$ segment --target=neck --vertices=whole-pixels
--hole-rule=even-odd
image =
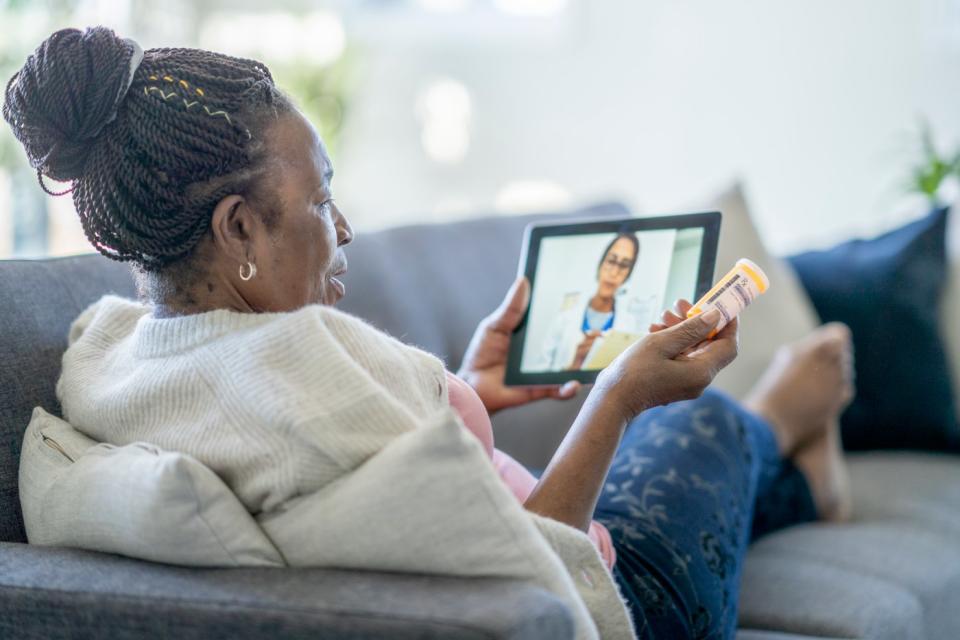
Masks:
[[[611,295],[605,295],[599,292],[598,292],[590,299],[590,307],[596,311],[607,313],[613,311],[614,305],[614,297]]]
[[[255,312],[228,280],[220,278],[211,272],[199,278],[178,278],[176,274],[143,274],[139,281],[140,296],[152,306],[152,315],[156,318],[169,318],[202,313],[219,309],[227,309],[242,312]]]

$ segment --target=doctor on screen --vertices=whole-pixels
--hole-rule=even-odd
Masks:
[[[647,332],[656,308],[655,296],[645,298],[631,297],[623,286],[631,275],[639,255],[640,245],[635,233],[620,232],[610,243],[602,256],[597,269],[596,290],[569,293],[564,297],[559,313],[552,323],[542,348],[540,366],[543,370],[556,371],[580,369],[595,340],[610,329],[634,334],[642,334]]]

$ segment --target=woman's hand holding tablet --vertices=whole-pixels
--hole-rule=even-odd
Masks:
[[[490,415],[500,410],[547,398],[562,400],[571,398],[579,392],[581,384],[576,381],[566,381],[561,384],[517,387],[504,385],[505,372],[511,336],[527,310],[529,298],[529,283],[521,276],[512,285],[500,306],[480,322],[470,342],[457,375],[473,387]]]

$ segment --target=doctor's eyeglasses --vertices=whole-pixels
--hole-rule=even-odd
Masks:
[[[615,271],[629,271],[632,267],[634,263],[632,260],[619,260],[613,255],[609,255],[603,260],[603,265],[608,268]]]

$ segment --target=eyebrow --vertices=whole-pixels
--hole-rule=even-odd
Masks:
[[[328,183],[332,181],[334,174],[334,172],[332,168],[328,168],[323,177],[325,182]]]

